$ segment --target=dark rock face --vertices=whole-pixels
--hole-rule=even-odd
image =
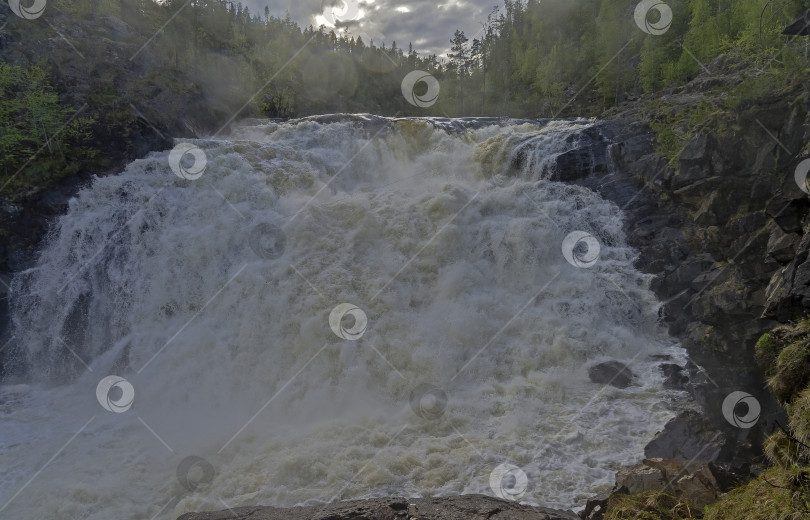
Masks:
[[[379,520],[579,520],[579,516],[571,512],[522,505],[501,499],[480,495],[463,495],[454,497],[411,499],[395,498],[360,500],[334,503],[322,506],[284,508],[262,507],[242,507],[220,512],[194,513],[186,513],[177,520]]]
[[[663,431],[659,432],[645,447],[644,454],[646,458],[660,458],[671,459],[682,462],[687,465],[701,464],[715,461],[718,457],[726,440],[721,432],[712,426],[708,420],[701,414],[695,411],[690,410],[681,413],[666,424]]]
[[[548,179],[563,182],[575,182],[594,174],[603,174],[609,171],[609,158],[606,152],[609,143],[595,129],[587,129],[569,139],[569,143],[576,147],[559,155],[556,159],[556,164]]]
[[[609,492],[591,498],[587,500],[585,509],[581,512],[580,517],[583,520],[603,520],[610,496]]]
[[[689,379],[683,367],[673,363],[665,363],[658,366],[664,376],[664,387],[669,389],[680,390],[685,390]]]
[[[588,370],[589,377],[592,382],[605,385],[610,385],[619,388],[626,388],[632,384],[634,375],[630,369],[625,364],[615,361],[607,361],[590,367]]]
[[[703,412],[675,417],[647,448],[646,456],[708,462],[721,489],[747,481],[762,468],[762,443],[774,430],[776,420],[784,424],[784,410],[764,388],[764,375],[756,362],[753,348],[758,338],[777,324],[808,315],[810,308],[810,199],[794,181],[794,168],[810,151],[810,96],[807,85],[797,85],[789,92],[752,101],[722,126],[730,131],[701,131],[684,143],[676,169],[656,153],[655,136],[640,109],[644,103],[632,103],[618,109],[597,128],[606,142],[611,168],[575,176],[574,182],[593,189],[624,210],[628,242],[639,251],[636,267],[655,276],[650,286],[663,303],[660,313],[672,336],[686,348],[692,362],[685,367],[665,363],[660,366],[668,388],[688,390]],[[690,84],[665,96],[670,105],[694,105],[740,82],[740,73],[731,69],[725,59],[720,58]],[[725,398],[737,390],[751,394],[762,408],[757,421],[749,429],[733,425],[723,406]]]
[[[764,377],[754,359],[754,346],[760,335],[774,325],[775,313],[766,313],[766,291],[777,293],[779,289],[767,289],[772,277],[783,268],[791,290],[781,290],[782,298],[782,318],[803,313],[802,298],[810,304],[810,293],[803,295],[804,274],[799,268],[806,260],[810,242],[804,244],[795,228],[807,219],[803,201],[791,203],[806,194],[791,192],[792,172],[785,168],[790,184],[774,177],[771,172],[780,162],[787,166],[778,146],[761,147],[769,137],[751,129],[752,136],[738,136],[736,142],[724,136],[698,135],[684,148],[677,171],[655,153],[654,135],[643,121],[623,117],[606,121],[598,127],[607,142],[612,166],[607,173],[597,172],[575,181],[600,193],[625,211],[628,242],[639,251],[636,267],[655,276],[650,285],[663,303],[660,313],[672,335],[681,342],[696,365],[693,369],[665,363],[661,367],[668,388],[688,390],[703,410],[708,427],[680,419],[651,444],[649,455],[687,459],[703,448],[717,464],[738,467],[740,460],[754,461],[761,456],[761,442],[773,431],[773,420],[783,415],[782,409],[764,389]],[[752,429],[741,429],[731,425],[722,414],[723,399],[734,391],[745,391],[755,396],[762,408],[761,418]],[[722,434],[713,442],[704,434],[711,430]],[[783,108],[777,103],[769,108],[777,112]]]
[[[796,247],[797,251],[787,265],[775,274],[766,291],[767,299],[763,314],[773,317],[782,322],[786,322],[800,317],[810,309],[810,262],[808,258],[810,251],[810,234],[806,234],[801,239]]]

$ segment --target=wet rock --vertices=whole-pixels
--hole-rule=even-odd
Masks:
[[[619,388],[626,388],[632,384],[635,376],[628,366],[617,361],[608,361],[591,366],[588,370],[589,377],[592,382],[600,384],[609,385]]]
[[[663,372],[664,378],[663,386],[668,389],[685,390],[689,379],[685,372],[684,368],[676,364],[670,363],[665,363],[658,366],[661,371]]]
[[[585,509],[580,514],[581,520],[603,520],[606,510],[609,498],[612,495],[609,493],[598,495],[587,500]]]
[[[766,302],[763,317],[771,317],[783,322],[799,318],[810,309],[810,233],[803,236],[797,247],[797,252],[794,258],[783,268],[774,274],[766,291]]]
[[[723,433],[719,431],[697,411],[687,410],[667,422],[663,429],[645,446],[644,453],[646,458],[659,458],[672,459],[693,465],[697,465],[716,460],[722,449],[726,440]]]
[[[216,512],[185,513],[177,520],[261,520],[580,520],[574,512],[521,505],[517,503],[482,495],[463,495],[454,497],[410,499],[392,498],[347,501],[318,506],[285,508],[263,507],[242,507]]]
[[[769,236],[767,247],[767,254],[776,261],[782,264],[786,264],[793,260],[796,254],[796,248],[798,245],[801,237],[795,233],[785,233],[778,226],[774,226]]]
[[[608,171],[606,147],[604,143],[593,141],[593,140],[586,145],[568,151],[559,155],[556,159],[556,166],[551,173],[549,180],[565,182],[572,182],[577,180],[586,178],[596,173],[604,173]]]

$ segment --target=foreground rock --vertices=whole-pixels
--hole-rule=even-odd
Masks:
[[[614,492],[622,492],[634,494],[649,491],[661,491],[672,495],[687,502],[699,510],[715,501],[720,495],[719,485],[708,464],[694,469],[688,469],[684,464],[671,459],[653,458],[646,459],[640,464],[623,468],[619,472],[616,477],[616,487]]]
[[[691,467],[709,462],[716,461],[726,441],[725,434],[713,427],[709,421],[700,413],[692,410],[687,410],[670,420],[665,426],[645,447],[644,453],[647,458],[661,458],[672,459],[683,462]]]
[[[263,507],[242,507],[218,512],[186,513],[177,520],[379,520],[579,520],[578,516],[571,512],[520,505],[516,503],[482,495],[463,495],[454,497],[412,499],[396,498],[372,499],[341,502],[320,506],[285,508]]]

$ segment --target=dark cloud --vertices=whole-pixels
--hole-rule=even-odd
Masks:
[[[470,40],[476,35],[480,36],[481,26],[494,6],[500,4],[498,0],[359,0],[360,7],[366,13],[359,20],[343,24],[350,33],[363,36],[366,41],[371,38],[378,46],[384,42],[388,47],[394,40],[399,47],[406,48],[410,42],[421,55],[434,53],[444,58],[450,46],[449,41],[456,29],[463,30]],[[330,4],[340,4],[340,0],[245,0],[244,4],[248,5],[253,13],[263,13],[265,6],[269,6],[271,15],[282,17],[289,11],[291,18],[303,26],[312,25],[317,26],[316,16],[322,14]]]

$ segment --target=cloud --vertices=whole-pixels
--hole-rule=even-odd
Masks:
[[[445,59],[450,45],[449,41],[456,29],[463,30],[470,40],[481,35],[481,26],[494,6],[500,4],[500,0],[439,0],[439,4],[432,0],[359,0],[362,15],[359,20],[337,24],[355,35],[362,35],[365,40],[373,39],[376,45],[384,43],[389,47],[394,40],[399,47],[406,49],[410,42],[421,55],[435,54]],[[291,18],[304,27],[311,25],[316,27],[322,23],[328,25],[327,20],[322,16],[330,4],[341,5],[341,0],[242,0],[254,14],[263,14],[265,6],[269,6],[271,16],[282,17],[289,11]]]

